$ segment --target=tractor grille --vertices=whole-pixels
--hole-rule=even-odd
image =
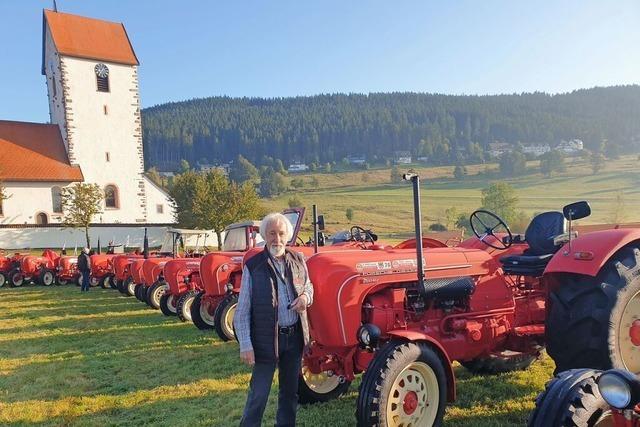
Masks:
[[[474,281],[469,277],[454,277],[452,278],[428,279],[424,280],[425,296],[429,297],[449,299],[467,296],[472,294],[475,289]]]

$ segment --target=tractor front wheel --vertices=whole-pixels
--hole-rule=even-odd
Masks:
[[[159,306],[162,313],[166,316],[176,316],[176,308],[175,295],[171,294],[165,292],[161,297]]]
[[[321,402],[326,402],[336,398],[348,391],[351,382],[344,379],[337,375],[330,375],[326,372],[315,374],[310,371],[304,364],[298,382],[298,400],[300,404],[311,404]]]
[[[124,285],[123,285],[126,291],[126,295],[131,296],[135,296],[135,290],[136,284],[131,276],[130,276],[125,279]]]
[[[117,281],[114,275],[109,275],[108,278],[108,283],[111,288],[115,290],[119,289],[118,288]]]
[[[6,277],[5,273],[0,272],[0,288],[4,286],[7,281],[7,277]]]
[[[42,268],[39,274],[39,283],[44,286],[51,286],[55,281],[55,275],[53,271],[45,268]]]
[[[604,370],[612,368],[626,369],[636,374],[640,374],[640,319],[636,318],[640,310],[640,248],[626,247],[609,259],[595,278],[575,275],[567,278],[566,282],[560,284],[550,293],[546,323],[546,331],[547,351],[556,364],[556,373],[573,368],[590,368]]]
[[[507,350],[497,354],[492,354],[488,356],[460,362],[466,369],[475,374],[487,374],[491,375],[527,369],[539,356],[539,353],[534,354],[517,352]]]
[[[362,427],[375,425],[380,427],[403,426],[418,426],[425,427],[441,425],[445,410],[447,385],[443,363],[434,351],[425,344],[399,341],[389,342],[379,350],[363,377],[357,402],[356,415],[358,426]]]
[[[179,319],[184,322],[192,320],[191,315],[191,307],[194,300],[198,292],[199,291],[191,290],[181,296],[178,300],[176,306],[176,313]]]
[[[126,282],[124,280],[116,279],[116,287],[119,292],[126,295],[127,293],[124,283]]]
[[[20,270],[15,270],[10,271],[9,276],[9,278],[12,286],[15,287],[21,287],[24,283],[24,277]]]
[[[56,284],[60,286],[62,286],[67,284],[70,282],[66,279],[64,279],[58,276],[56,278]]]
[[[96,287],[101,284],[101,280],[98,278],[92,275],[90,275],[90,277],[89,281],[90,287]]]
[[[109,279],[109,275],[107,275],[98,280],[99,284],[101,288],[106,289],[108,289],[110,286]]]
[[[536,397],[536,405],[527,422],[527,427],[542,427],[553,426],[566,427],[573,426],[606,427],[614,425],[610,408],[602,397],[596,384],[597,379],[601,375],[601,371],[589,369],[576,369],[563,372],[547,383],[545,390]]]
[[[160,309],[160,300],[164,293],[169,289],[169,285],[165,282],[158,281],[153,285],[149,288],[147,294],[147,302],[152,308],[156,309]]]
[[[204,292],[199,292],[196,296],[191,306],[191,315],[192,321],[197,328],[201,330],[206,330],[213,329],[215,323],[214,318],[215,308],[213,308],[211,300],[207,298],[204,299]]]
[[[218,336],[224,341],[229,341],[235,339],[235,334],[233,326],[233,319],[238,302],[238,294],[232,293],[223,299],[218,305],[214,313],[214,327]]]
[[[83,273],[78,273],[78,274],[75,281],[76,286],[82,286],[83,277]]]
[[[142,302],[144,301],[143,298],[143,296],[145,292],[145,287],[141,284],[136,284],[135,287],[134,294],[137,299]]]

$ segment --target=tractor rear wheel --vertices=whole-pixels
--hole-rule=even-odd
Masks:
[[[235,339],[235,333],[233,327],[233,319],[238,302],[238,294],[232,293],[223,299],[218,305],[214,313],[214,327],[218,336],[224,341],[229,341]]]
[[[9,279],[13,287],[21,287],[24,283],[24,277],[20,271],[21,270],[14,269],[9,272]]]
[[[5,273],[0,272],[0,288],[4,286],[7,281],[7,277],[6,277]]]
[[[152,308],[156,309],[160,309],[160,300],[164,293],[169,289],[169,286],[165,281],[159,281],[152,285],[149,289],[147,293],[147,302]]]
[[[357,402],[356,415],[358,426],[362,427],[375,425],[381,427],[402,426],[418,426],[425,427],[441,425],[445,409],[447,384],[443,362],[433,350],[424,344],[392,340],[381,348],[375,355],[363,377]]]
[[[488,356],[460,362],[466,369],[475,374],[490,374],[490,375],[527,369],[539,356],[539,354],[516,352],[507,350],[498,354],[492,354]]]
[[[597,379],[601,375],[601,371],[589,369],[576,369],[563,372],[547,383],[544,391],[537,396],[536,405],[527,422],[527,427],[545,427],[549,426],[568,427],[578,426],[593,427],[607,427],[613,425],[612,414],[609,406],[602,397],[596,384]]]
[[[191,315],[191,306],[196,295],[198,291],[190,290],[181,296],[178,300],[176,306],[176,313],[179,319],[184,322],[192,320]]]
[[[43,268],[42,268],[39,274],[39,283],[44,286],[51,286],[55,281],[55,275],[53,271],[49,269]]]
[[[348,391],[351,382],[344,379],[337,375],[329,375],[325,372],[317,374],[310,372],[308,368],[303,364],[301,373],[299,377],[298,386],[298,400],[300,404],[311,404],[321,402],[326,402],[336,398]]]
[[[573,368],[588,368],[604,370],[612,368],[626,369],[636,374],[640,373],[640,321],[636,318],[640,310],[640,249],[632,247],[625,247],[609,259],[595,278],[575,275],[571,276],[550,293],[547,310],[546,329],[547,352],[556,363],[556,373]]]
[[[201,330],[208,330],[214,328],[214,317],[215,309],[211,308],[212,302],[208,299],[203,299],[204,295],[204,292],[199,292],[196,296],[191,306],[191,315],[192,321],[197,328]]]
[[[175,295],[171,294],[165,292],[160,299],[160,309],[162,313],[166,316],[176,316]]]
[[[131,276],[130,276],[125,279],[125,280],[123,285],[126,291],[126,295],[131,296],[135,296],[135,288],[136,284]]]

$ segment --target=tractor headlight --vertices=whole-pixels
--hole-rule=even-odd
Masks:
[[[377,347],[381,332],[379,327],[371,323],[367,323],[360,326],[357,332],[357,337],[358,341],[362,347],[367,348],[373,348]]]
[[[190,282],[190,278],[189,276],[185,276],[184,279],[184,283],[187,284]]]
[[[233,291],[234,287],[233,283],[229,282],[226,286],[226,290],[229,292]]]
[[[640,398],[640,382],[636,379],[634,375],[627,371],[614,369],[607,371],[601,375],[597,382],[599,387],[600,392],[605,401],[611,406],[618,409],[623,409],[635,406]]]

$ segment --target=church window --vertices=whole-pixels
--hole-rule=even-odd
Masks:
[[[51,189],[52,197],[53,212],[56,213],[61,213],[63,212],[62,205],[61,188],[56,186]]]
[[[156,205],[157,211],[158,214],[163,214],[163,206],[162,204],[158,204]]]
[[[113,185],[107,185],[105,188],[105,207],[115,209],[119,207],[117,187]]]
[[[54,64],[52,63],[50,63],[51,82],[52,86],[53,98],[57,97],[57,90],[55,78]]]
[[[110,154],[109,152],[105,152],[105,156],[106,162],[110,162]]]
[[[38,224],[43,225],[48,224],[48,218],[46,213],[41,212],[36,215],[36,224]]]
[[[103,105],[103,109],[104,115],[108,115],[108,107],[107,105]]]
[[[3,216],[3,200],[1,196],[0,199],[0,216]]]

